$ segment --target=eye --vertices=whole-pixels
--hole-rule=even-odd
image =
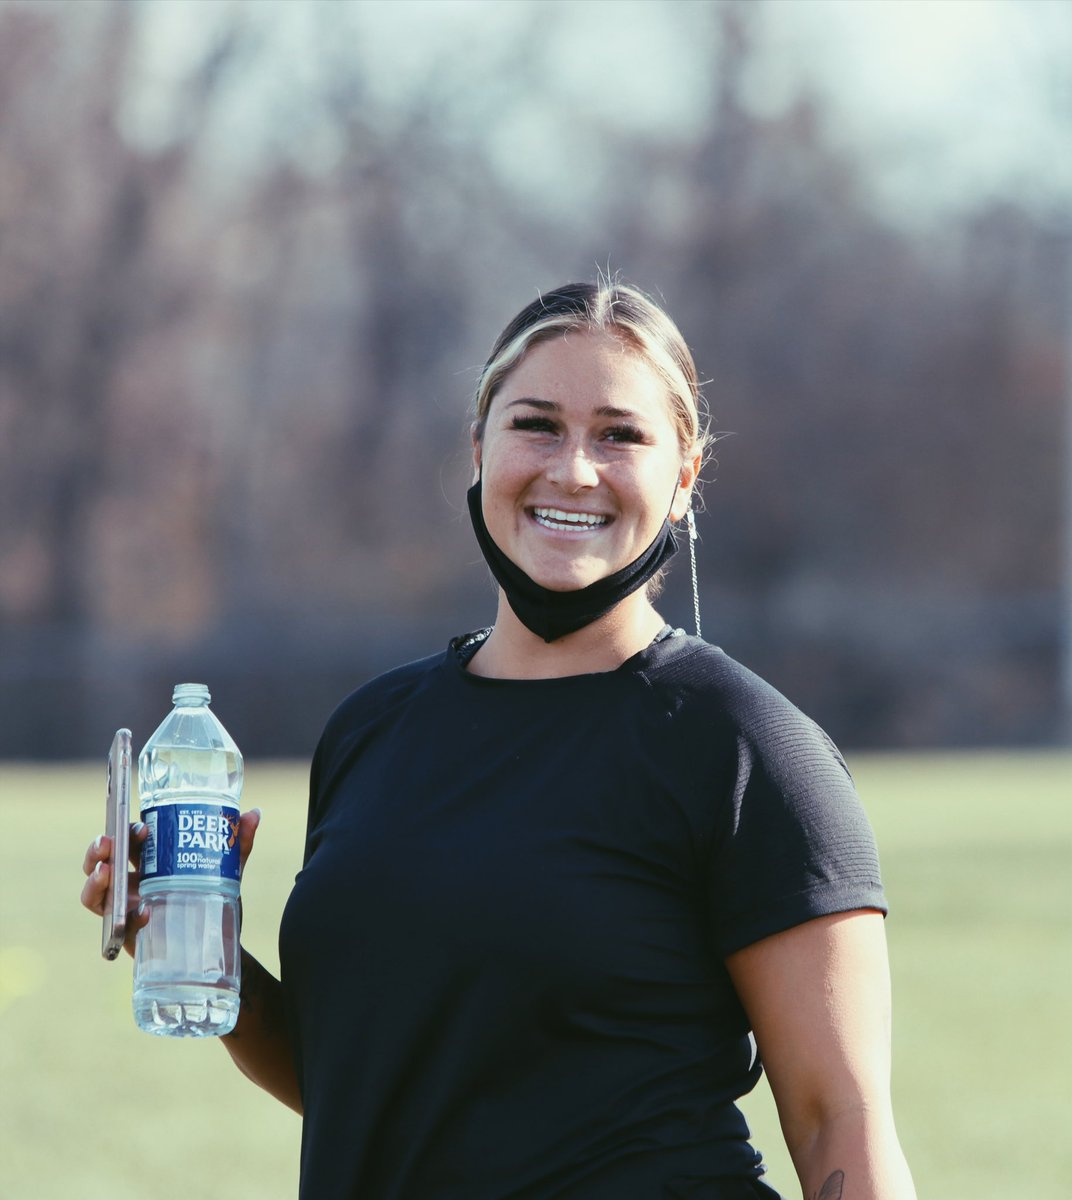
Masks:
[[[644,432],[637,426],[626,424],[619,424],[609,429],[605,435],[607,439],[613,442],[643,444],[648,440]]]
[[[515,415],[511,421],[510,428],[514,430],[548,433],[555,432],[556,427],[554,422],[546,416],[534,415]]]

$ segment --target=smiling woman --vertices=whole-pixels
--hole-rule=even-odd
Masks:
[[[611,334],[557,335],[533,348],[504,383],[490,406],[481,439],[474,444],[474,462],[482,487],[482,509],[490,534],[508,556],[541,585],[558,592],[581,588],[624,567],[650,546],[665,519],[679,520],[687,507],[699,460],[683,461],[662,379],[637,355]]]
[[[469,507],[478,541],[499,585],[495,627],[456,637],[443,653],[399,668],[353,692],[331,716],[313,759],[304,863],[284,911],[279,940],[282,980],[273,979],[244,949],[242,1015],[225,1045],[244,1074],[303,1114],[301,1194],[307,1200],[755,1200],[775,1198],[737,1103],[766,1069],[807,1200],[912,1200],[914,1189],[894,1132],[889,1095],[888,976],[881,915],[886,908],[871,831],[841,757],[824,733],[780,695],[714,646],[665,624],[647,586],[674,551],[673,525],[687,514],[707,438],[692,359],[670,319],[641,293],[618,284],[575,285],[543,295],[510,323],[493,350],[477,391]],[[97,910],[106,842],[86,853],[83,903]],[[259,817],[242,816],[242,854],[249,857]]]
[[[641,587],[656,575],[676,548],[672,526],[687,513],[707,438],[693,358],[676,328],[659,308],[633,289],[571,285],[542,296],[509,324],[493,350],[478,386],[472,432],[476,481],[470,495],[470,509],[481,547],[503,592],[495,627],[469,668],[527,675],[526,630],[550,645],[603,617],[599,637],[585,646],[571,643],[567,656],[557,655],[563,673],[613,668],[631,653],[630,645],[645,645],[663,624]],[[513,643],[523,653],[514,659],[500,657]],[[548,670],[547,655],[541,653],[539,673]]]

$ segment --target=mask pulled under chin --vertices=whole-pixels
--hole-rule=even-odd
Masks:
[[[481,499],[481,484],[479,480],[468,490],[467,499],[471,519],[480,549],[495,579],[502,588],[515,615],[533,633],[550,643],[593,623],[642,586],[661,568],[679,548],[670,521],[666,519],[653,542],[638,558],[618,571],[583,588],[570,591],[553,591],[538,584],[505,555],[491,537],[483,518]]]

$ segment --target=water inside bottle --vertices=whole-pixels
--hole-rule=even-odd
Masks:
[[[179,684],[172,695],[175,707],[148,741],[139,758],[139,788],[142,816],[149,829],[142,851],[140,893],[149,921],[137,934],[135,958],[133,1008],[137,1025],[146,1032],[167,1036],[219,1036],[233,1029],[239,1011],[240,955],[238,922],[239,802],[243,779],[242,757],[233,740],[209,708],[210,692],[203,684]]]
[[[185,889],[177,890],[173,879],[144,887],[142,899],[149,912],[149,923],[139,932],[136,949],[133,1007],[136,1024],[146,1032],[169,1036],[219,1036],[233,1029],[239,1011],[240,959],[237,888],[229,895],[187,884]]]
[[[202,983],[178,984],[171,982],[155,986],[141,986],[134,991],[133,1004],[135,1021],[142,1031],[162,1036],[222,1036],[232,1031],[237,1021],[240,1003],[238,992],[230,990],[206,988]]]

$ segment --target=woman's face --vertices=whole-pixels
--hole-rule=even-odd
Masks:
[[[611,335],[580,331],[534,345],[505,380],[491,402],[482,440],[474,443],[474,463],[482,481],[483,516],[489,532],[502,551],[535,581],[550,590],[580,589],[628,565],[651,544],[668,514],[674,521],[685,515],[700,459],[683,459],[665,383],[640,355]]]

